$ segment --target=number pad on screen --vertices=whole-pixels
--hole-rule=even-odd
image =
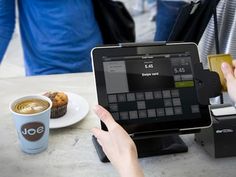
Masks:
[[[108,95],[109,110],[114,118],[117,120],[130,120],[153,119],[157,119],[161,117],[165,117],[183,114],[183,110],[179,91],[177,88],[172,90],[164,90],[144,92],[127,93],[123,93],[115,94]],[[191,112],[200,112],[196,104],[191,107]]]

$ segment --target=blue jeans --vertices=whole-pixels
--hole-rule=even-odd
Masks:
[[[175,21],[182,7],[188,3],[181,1],[173,1],[157,0],[157,7],[156,26],[156,31],[154,40],[157,41],[167,41],[173,27],[175,23]]]

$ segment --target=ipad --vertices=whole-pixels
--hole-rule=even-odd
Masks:
[[[99,104],[107,109],[112,115],[115,120],[130,134],[157,131],[186,130],[210,126],[211,122],[208,105],[203,105],[199,104],[195,87],[194,72],[194,65],[199,63],[199,58],[197,46],[193,43],[166,43],[159,44],[153,43],[151,44],[123,44],[116,46],[97,47],[93,49],[91,53],[95,78],[97,96]],[[106,130],[105,125],[101,123],[102,129]]]

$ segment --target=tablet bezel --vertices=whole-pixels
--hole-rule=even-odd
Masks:
[[[170,43],[164,44],[154,43],[149,44],[136,44],[112,46],[95,47],[91,52],[92,61],[97,95],[98,103],[107,109],[108,108],[107,91],[106,93],[105,79],[103,69],[103,64],[101,58],[103,56],[112,56],[137,55],[138,52],[146,52],[147,50],[151,51],[156,50],[158,54],[165,53],[189,52],[191,56],[191,62],[194,76],[194,65],[200,62],[199,57],[197,45],[194,43]],[[201,117],[197,119],[183,120],[164,122],[150,122],[139,124],[141,123],[130,123],[129,121],[123,122],[118,122],[129,134],[135,133],[139,133],[157,131],[165,132],[166,131],[170,131],[174,130],[183,131],[202,128],[210,126],[212,122],[211,119],[208,105],[199,105],[201,114]],[[107,130],[106,126],[101,122],[101,126],[103,130]]]

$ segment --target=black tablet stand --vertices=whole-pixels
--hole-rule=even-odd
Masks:
[[[187,146],[179,136],[179,134],[184,134],[195,133],[201,130],[197,129],[196,130],[184,131],[176,130],[172,130],[159,133],[158,132],[139,134],[135,134],[131,137],[135,143],[137,148],[138,153],[138,157],[145,157],[159,155],[178,153],[187,152],[188,148]],[[209,105],[209,98],[215,97],[221,95],[221,88],[219,76],[216,72],[212,72],[208,70],[204,70],[202,65],[203,64],[199,63],[194,65],[195,69],[194,70],[194,74],[195,86],[199,104],[204,105]],[[92,140],[97,152],[99,157],[102,162],[107,162],[109,161],[102,149],[97,140],[93,135]]]
[[[146,137],[140,138],[138,137],[133,139],[136,145],[138,153],[138,158],[145,157],[160,155],[170,154],[186,152],[188,151],[188,147],[178,135],[164,135],[159,137],[154,137],[144,138]],[[103,151],[101,147],[98,143],[96,138],[93,135],[92,140],[98,154],[99,158],[102,162],[109,162],[108,158],[106,156]]]

